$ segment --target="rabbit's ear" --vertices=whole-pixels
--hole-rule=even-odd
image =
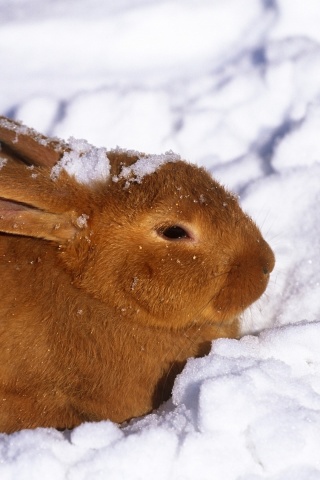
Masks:
[[[22,204],[0,199],[0,232],[18,235],[33,237],[42,238],[60,243],[63,243],[73,238],[79,229],[76,225],[76,219],[72,212],[61,214],[56,214],[42,211]]]
[[[61,140],[49,138],[19,123],[5,117],[0,117],[0,136],[1,150],[9,156],[14,156],[19,158],[31,165],[40,166],[47,166],[52,167],[60,159],[64,152],[68,150],[68,145]]]
[[[62,243],[73,238],[78,231],[85,227],[86,221],[78,221],[79,217],[85,219],[84,211],[79,215],[74,207],[77,203],[74,199],[85,199],[86,194],[82,187],[77,185],[75,181],[66,176],[61,175],[57,181],[51,181],[50,176],[50,170],[42,167],[28,167],[12,159],[3,157],[2,166],[0,157],[0,232],[26,236],[37,237]]]

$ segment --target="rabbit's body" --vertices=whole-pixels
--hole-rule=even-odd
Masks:
[[[235,333],[236,327],[228,332],[222,330],[217,326],[191,327],[174,331],[166,328],[142,326],[110,308],[98,300],[84,295],[80,289],[70,284],[70,278],[62,268],[58,270],[55,255],[50,246],[45,253],[36,241],[17,238],[15,242],[10,242],[11,254],[7,253],[1,261],[0,276],[6,278],[6,295],[1,294],[1,365],[0,369],[2,384],[0,403],[1,430],[12,431],[20,428],[42,426],[71,427],[85,420],[96,420],[107,418],[120,422],[132,417],[141,415],[151,410],[170,395],[174,376],[180,371],[187,357],[208,353],[211,339],[227,333],[231,336]],[[41,291],[34,291],[34,281],[41,286]],[[21,291],[21,284],[24,292],[19,296],[15,293]],[[11,268],[12,276],[7,274]]]
[[[138,181],[128,175],[122,179],[123,165],[133,165],[139,157],[123,152],[107,152],[112,167],[109,180],[82,185],[63,171],[53,180],[50,164],[57,161],[57,148],[53,154],[51,146],[38,146],[49,159],[42,162],[34,136],[27,132],[20,142],[12,140],[10,124],[3,127],[1,140],[6,142],[0,174],[0,240],[0,273],[3,285],[0,292],[0,430],[8,432],[27,427],[45,426],[70,428],[86,420],[110,419],[119,422],[147,413],[169,397],[174,378],[190,356],[200,356],[209,352],[211,339],[224,336],[235,337],[238,332],[237,316],[264,292],[274,263],[272,252],[255,225],[241,210],[235,198],[227,192],[203,170],[181,161],[167,163]],[[21,158],[33,167],[22,164]]]

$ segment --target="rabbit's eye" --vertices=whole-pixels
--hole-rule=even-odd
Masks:
[[[171,239],[174,240],[178,239],[189,238],[189,235],[187,231],[183,228],[179,226],[175,225],[164,228],[161,232],[161,235],[167,239]]]

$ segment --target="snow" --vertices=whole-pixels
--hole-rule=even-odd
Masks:
[[[72,431],[60,432],[49,429],[28,430],[0,436],[0,480],[96,480],[109,478],[131,480],[151,478],[157,480],[315,480],[320,478],[320,275],[319,270],[320,232],[319,212],[320,194],[320,54],[319,37],[320,3],[316,0],[144,0],[55,0],[0,0],[0,114],[16,119],[51,136],[81,138],[86,140],[72,140],[73,152],[66,153],[52,176],[57,176],[63,167],[85,184],[95,178],[105,179],[110,174],[105,151],[118,145],[127,150],[159,153],[173,151],[190,161],[206,167],[216,178],[240,196],[241,205],[255,220],[274,250],[277,262],[266,294],[246,312],[242,321],[244,336],[239,340],[222,339],[214,342],[211,353],[203,359],[191,359],[175,382],[172,398],[157,411],[122,427],[107,421],[82,425]],[[131,169],[122,175],[133,174],[139,180],[140,173]],[[78,220],[84,228],[88,219],[83,215]],[[94,173],[86,167],[92,161]]]
[[[141,183],[144,177],[153,173],[164,164],[169,163],[175,162],[181,159],[180,156],[171,151],[169,151],[164,154],[155,154],[151,155],[141,156],[129,167],[123,166],[119,175],[112,178],[113,181],[116,182],[120,179],[127,179],[126,186],[129,186],[130,182]]]
[[[85,228],[87,225],[87,221],[89,218],[89,216],[85,214],[83,214],[79,216],[76,221],[77,225],[81,228]]]
[[[0,161],[0,170],[6,165],[7,161],[7,159],[3,158],[1,158]]]
[[[6,129],[12,132],[13,130],[15,133],[15,137],[12,141],[13,143],[17,143],[20,135],[30,135],[33,139],[35,141],[39,144],[45,146],[53,140],[56,140],[56,145],[52,145],[54,149],[58,149],[65,144],[64,142],[56,138],[52,139],[52,138],[48,139],[41,134],[33,128],[27,126],[18,121],[14,123],[10,121],[5,118],[0,118],[0,125],[2,129]]]
[[[106,148],[97,148],[90,144],[84,139],[81,140],[70,137],[68,141],[68,148],[65,152],[62,157],[51,169],[50,176],[51,180],[56,180],[59,176],[62,170],[66,171],[69,175],[73,177],[80,183],[89,185],[101,181],[107,181],[110,174],[110,163],[108,157]],[[171,151],[165,152],[165,154],[142,154],[136,151],[122,149],[118,147],[112,152],[125,152],[130,156],[139,156],[131,166],[122,166],[121,170],[118,176],[113,176],[112,181],[117,182],[121,179],[127,179],[125,187],[128,187],[131,182],[141,183],[145,175],[149,175],[155,172],[158,168],[166,163],[181,160],[180,156]],[[78,218],[77,224],[80,226],[85,226],[84,216]],[[0,163],[0,167],[4,165],[4,163]]]
[[[62,170],[65,170],[69,175],[74,176],[79,183],[88,184],[100,181],[105,181],[109,178],[110,170],[110,164],[107,155],[106,147],[97,148],[90,144],[85,140],[81,140],[70,137],[68,141],[71,150],[66,151],[56,165],[52,167],[50,176],[54,181],[58,178]]]

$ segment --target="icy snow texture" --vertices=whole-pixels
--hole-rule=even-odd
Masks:
[[[93,182],[104,181],[108,179],[110,172],[110,164],[107,155],[106,148],[96,148],[88,143],[86,140],[79,140],[71,137],[68,141],[70,147],[70,151],[65,152],[60,160],[51,170],[51,178],[54,180],[58,178],[62,170],[65,170],[69,175],[74,176],[79,183],[89,184]]]
[[[123,166],[119,175],[113,177],[113,181],[117,182],[120,178],[127,179],[127,184],[134,182],[141,183],[145,175],[149,175],[153,173],[160,167],[166,163],[170,163],[175,162],[181,159],[180,156],[171,151],[169,151],[164,154],[156,155],[147,155],[140,158],[134,163],[130,166],[127,167]]]
[[[135,0],[57,0],[53,2],[46,0],[0,0],[0,87],[0,111],[50,135],[84,138],[93,144],[149,152],[175,151],[188,160],[204,165],[221,181],[240,195],[243,207],[253,216],[276,253],[277,263],[266,295],[246,313],[242,329],[248,333],[270,327],[258,336],[246,336],[239,340],[218,340],[207,358],[190,360],[175,384],[172,399],[158,411],[121,429],[110,422],[83,425],[71,432],[62,433],[51,430],[24,431],[0,438],[0,480],[96,480],[109,478],[130,480],[151,478],[157,480],[318,480],[320,476],[320,275],[319,262],[320,240],[320,136],[320,5],[318,0]]]

